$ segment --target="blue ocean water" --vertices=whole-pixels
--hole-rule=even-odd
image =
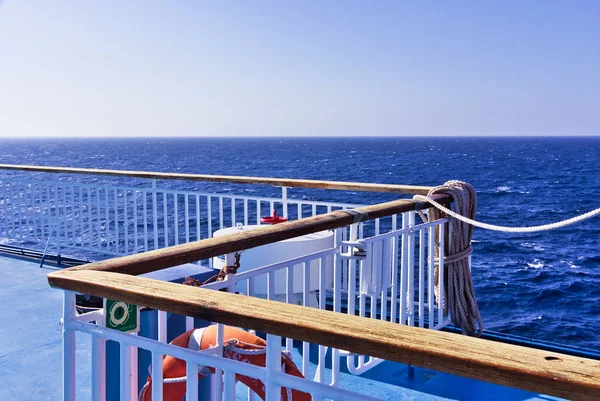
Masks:
[[[563,138],[266,138],[122,139],[0,140],[0,163],[236,175],[246,175],[424,185],[439,185],[452,178],[470,182],[478,192],[478,219],[490,223],[513,226],[542,224],[569,218],[600,206],[600,137],[567,137]],[[486,328],[508,333],[574,345],[600,349],[600,219],[596,218],[571,227],[549,232],[520,235],[489,232],[476,228],[474,237],[473,274],[476,292]],[[390,194],[328,193],[327,198],[355,203],[374,203],[394,199]],[[312,197],[310,190],[292,189],[291,197]],[[172,183],[179,186],[191,185],[196,188],[204,184]],[[275,196],[278,190],[266,188]]]

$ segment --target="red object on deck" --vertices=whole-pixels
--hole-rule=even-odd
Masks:
[[[270,224],[270,225],[282,223],[288,221],[288,219],[287,218],[278,216],[276,210],[273,211],[273,216],[261,217],[260,221],[261,223]]]

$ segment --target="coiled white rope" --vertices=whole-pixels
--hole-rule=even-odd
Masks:
[[[473,226],[489,230],[510,233],[530,233],[544,231],[561,228],[573,224],[589,219],[596,216],[600,215],[600,208],[591,211],[581,215],[561,221],[549,224],[535,226],[515,227],[501,226],[477,221],[461,215],[449,209],[427,196],[419,195],[415,195],[413,199],[421,201],[425,201],[431,204],[438,209],[462,222],[469,224]]]
[[[451,236],[435,247],[435,268],[434,272],[435,288],[435,293],[439,306],[448,311],[454,325],[462,329],[463,334],[479,336],[483,333],[483,324],[477,303],[470,268],[471,240],[473,232],[473,227],[458,220],[453,228]],[[449,181],[442,185],[429,190],[428,196],[436,194],[447,194],[453,197],[455,209],[461,214],[474,218],[476,211],[476,193],[472,186],[462,181]],[[429,214],[429,221],[434,221],[444,217],[438,209],[432,209]],[[440,277],[440,255],[445,255],[444,260],[445,271],[444,277]],[[440,236],[439,229],[436,229],[436,242],[439,242]],[[443,286],[445,291],[440,291]]]

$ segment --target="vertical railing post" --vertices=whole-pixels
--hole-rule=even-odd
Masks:
[[[414,231],[415,223],[415,211],[408,212],[408,216],[407,253],[408,268],[407,273],[407,281],[406,294],[407,302],[406,308],[408,314],[407,319],[407,323],[410,327],[414,325],[414,271],[415,249],[415,235]]]
[[[165,190],[163,193],[163,226],[164,246],[165,248],[169,246],[169,238],[168,217],[168,210],[167,206],[168,200],[167,192]]]
[[[154,400],[163,400],[163,373],[162,369],[163,355],[156,352],[152,352],[152,370],[151,368],[152,376],[152,392]]]
[[[92,401],[106,401],[106,347],[105,349],[106,340],[98,335],[92,335]]]
[[[76,398],[76,389],[75,385],[76,375],[76,341],[75,332],[70,329],[69,324],[71,320],[75,318],[75,293],[70,291],[64,291],[63,298],[62,342],[63,348],[63,401],[74,401]]]
[[[147,193],[144,189],[144,191],[142,191],[143,199],[143,211],[142,209],[143,217],[143,221],[144,243],[143,250],[144,252],[148,251],[149,248],[148,243],[148,219],[147,212],[148,214],[147,199]]]
[[[157,321],[158,341],[165,343],[167,342],[167,312],[159,310],[157,312],[158,318],[157,316]]]
[[[408,272],[408,235],[406,232],[409,226],[408,217],[406,213],[402,213],[402,228],[404,231],[401,237],[401,242],[400,259],[401,257],[400,276],[399,301],[399,324],[407,324],[407,304]]]
[[[174,206],[173,204],[174,226],[174,244],[177,245],[179,244],[179,206],[178,208],[179,195],[176,191],[173,194],[173,198]]]
[[[265,401],[280,401],[281,397],[281,388],[277,382],[277,376],[281,374],[281,337],[267,333],[266,364],[266,381],[265,385],[266,389],[266,397]],[[305,376],[308,372],[304,372]]]
[[[188,243],[190,242],[190,229],[189,208],[189,195],[188,193],[184,193],[184,197],[185,217],[185,242]]]
[[[4,230],[4,225],[6,221],[6,215],[5,206],[6,198],[4,192],[4,183],[0,178],[0,202],[2,205],[2,210],[0,214],[0,234],[1,236]]]
[[[30,239],[29,214],[29,205],[34,203],[32,198],[31,202],[31,204],[27,197],[30,193],[29,189],[32,188],[31,184],[24,183],[24,187],[23,196],[25,220],[25,225],[26,237]]]
[[[228,274],[224,277],[224,281],[225,281],[229,283],[227,287],[226,288],[227,292],[235,293],[236,280],[232,278],[232,274]],[[232,266],[235,264],[235,260],[236,256],[235,253],[229,253],[225,255],[225,266]]]
[[[109,194],[109,190],[108,186],[105,190],[105,221],[106,219],[105,227],[106,243],[106,247],[107,251],[111,252],[111,247],[110,243],[111,239],[110,232],[110,217]],[[72,198],[73,232],[73,237],[75,242],[76,235],[75,237],[74,214],[74,199],[73,194],[75,189],[73,186]]]
[[[283,186],[285,187],[281,187],[282,195],[282,203],[283,213],[283,217],[288,218],[288,195],[287,193],[288,187]]]
[[[435,273],[435,231],[434,227],[427,227],[428,233],[428,243],[427,247],[428,255],[428,270],[427,274],[428,280],[427,286],[428,286],[427,292],[428,302],[427,300],[428,308],[428,328],[431,329],[434,327],[434,317]]]
[[[198,364],[186,360],[186,401],[188,400],[193,401],[198,400]]]
[[[129,346],[130,358],[130,400],[136,400],[138,395],[138,348],[134,346]],[[137,336],[137,333],[131,334]]]
[[[21,215],[22,205],[20,183],[15,181],[16,196],[15,207],[16,205],[14,215],[16,215],[16,218],[18,223],[18,227],[17,232],[15,236],[17,238],[23,239],[23,231]]]
[[[131,347],[125,344],[121,343],[120,346],[120,400],[131,400],[132,389],[131,364]]]
[[[60,226],[59,203],[58,188],[56,180],[54,182],[54,199],[55,203],[54,218],[54,225],[53,223],[57,245],[57,261],[60,266],[61,252],[61,239]]]
[[[96,223],[97,231],[97,245],[99,252],[102,248],[102,235],[101,212],[101,187],[96,188],[96,211],[97,225]],[[66,198],[65,196],[65,211],[66,209]],[[68,237],[68,233],[66,236]]]
[[[133,252],[134,254],[139,252],[138,249],[138,214],[137,203],[138,193],[137,189],[132,191],[133,197],[133,211],[132,209],[133,215],[134,239]]]
[[[115,232],[115,237],[116,253],[119,253],[120,245],[119,223],[118,204],[118,188],[115,188],[114,193],[114,210]],[[82,193],[80,188],[80,198]],[[83,227],[83,216],[82,218],[82,227]],[[83,228],[82,228],[82,232],[83,232]],[[83,233],[82,235],[83,238]]]
[[[211,401],[221,401],[223,394],[223,370],[220,368],[215,368],[215,372],[211,377]],[[222,357],[224,348],[223,346],[224,342],[224,324],[218,324],[217,327],[216,345],[214,348],[215,354]]]
[[[341,311],[341,300],[343,286],[342,261],[340,256],[342,252],[343,229],[337,228],[334,233],[334,247],[336,248],[336,252],[334,255],[334,264],[333,268],[334,280],[334,290],[333,311],[340,313]],[[340,365],[340,360],[339,349],[333,347],[332,352],[332,376],[331,385],[336,387],[339,385]]]
[[[158,227],[157,204],[157,192],[156,179],[152,179],[152,203],[153,221],[154,243],[154,248],[152,249],[158,249]]]
[[[438,313],[438,320],[437,324],[439,325],[443,322],[445,306],[445,279],[444,281],[445,274],[444,270],[445,244],[445,224],[440,224],[439,237],[439,273],[438,282],[439,290]]]
[[[129,237],[128,222],[129,218],[128,213],[128,192],[129,192],[126,187],[123,192],[124,212],[124,251],[125,255],[129,255]],[[89,197],[89,193],[88,191],[88,195]]]

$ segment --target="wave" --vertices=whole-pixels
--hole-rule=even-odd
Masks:
[[[542,245],[532,242],[522,242],[524,243],[520,243],[520,246],[524,248],[533,249],[537,251],[545,251],[545,247]]]
[[[527,266],[536,269],[540,269],[545,267],[549,267],[553,266],[549,264],[547,265],[542,261],[541,260],[536,258],[533,262],[527,262]]]
[[[573,261],[574,260],[561,260],[561,262],[567,264],[570,268],[577,269],[582,267],[580,265],[576,265]]]
[[[499,186],[495,188],[491,189],[484,189],[478,192],[479,194],[484,195],[494,195],[498,196],[498,195],[521,194],[530,194],[530,189],[513,189],[511,186],[505,185],[503,186]]]
[[[583,263],[588,263],[599,264],[600,262],[600,255],[595,255],[593,256],[580,256],[576,259],[580,262]]]

